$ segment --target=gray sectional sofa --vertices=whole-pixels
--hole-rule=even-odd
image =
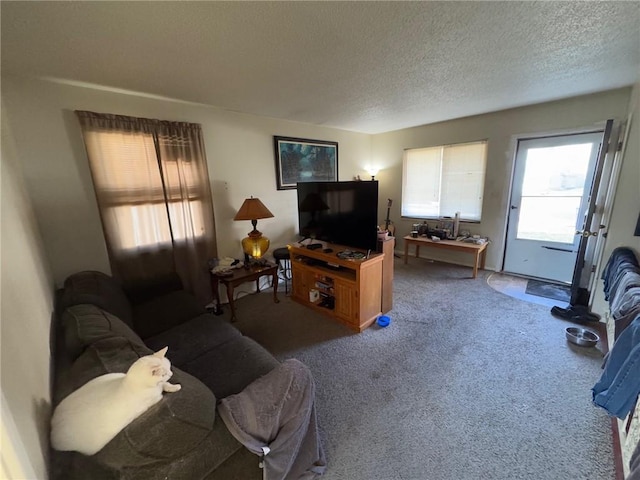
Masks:
[[[216,402],[239,391],[280,364],[270,353],[221,318],[206,312],[192,295],[182,290],[178,278],[171,278],[149,287],[126,293],[114,278],[99,272],[87,271],[72,275],[66,280],[57,300],[55,329],[53,406],[92,378],[106,373],[123,372],[138,358],[168,346],[167,356],[171,361],[174,374],[171,381],[182,385],[180,392],[164,395],[163,399],[131,423],[100,451],[91,457],[75,452],[51,451],[51,479],[97,479],[246,480],[262,478],[257,458],[233,438],[216,413]]]

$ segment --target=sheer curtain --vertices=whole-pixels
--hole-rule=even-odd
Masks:
[[[112,272],[125,286],[134,287],[160,279],[174,272],[179,275],[186,289],[192,291],[203,303],[212,299],[206,261],[216,256],[215,226],[204,145],[200,126],[196,124],[164,121],[82,111],[76,111],[81,125],[103,226]]]

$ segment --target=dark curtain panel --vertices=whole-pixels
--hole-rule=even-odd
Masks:
[[[200,125],[194,124],[163,121],[81,111],[76,111],[82,130],[101,216],[112,272],[125,286],[134,287],[157,281],[175,272],[179,275],[186,289],[193,292],[204,304],[212,299],[208,276],[207,260],[216,256],[215,226],[204,144]]]

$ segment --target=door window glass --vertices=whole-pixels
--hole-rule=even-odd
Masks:
[[[573,244],[575,238],[576,220],[581,206],[592,147],[591,143],[529,149],[526,159],[517,235],[518,239],[545,241]]]

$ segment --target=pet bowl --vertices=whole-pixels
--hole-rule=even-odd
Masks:
[[[577,345],[582,346],[595,346],[599,340],[599,336],[593,332],[584,328],[578,327],[567,327],[566,330],[566,337],[568,341]]]
[[[391,320],[390,317],[382,315],[383,316],[379,316],[377,320],[377,324],[381,327],[386,327],[390,324]]]

